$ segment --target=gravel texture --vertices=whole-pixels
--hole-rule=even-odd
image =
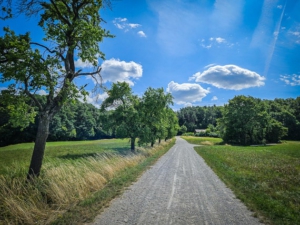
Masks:
[[[140,179],[125,191],[123,195],[117,198],[112,201],[110,207],[106,208],[103,213],[97,216],[92,224],[97,225],[102,225],[141,224],[139,225],[154,224],[165,225],[169,224],[184,225],[191,224],[242,225],[256,225],[260,224],[257,218],[252,217],[250,212],[234,195],[207,165],[204,161],[193,149],[194,145],[190,144],[181,138],[177,137],[176,144],[150,169],[146,171]]]

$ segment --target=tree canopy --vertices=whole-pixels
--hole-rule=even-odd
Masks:
[[[67,99],[76,99],[81,95],[85,96],[87,93],[84,86],[79,87],[74,83],[74,79],[83,76],[100,76],[101,69],[98,65],[98,57],[104,59],[104,53],[100,51],[99,43],[106,37],[112,37],[109,32],[104,29],[100,26],[101,18],[99,12],[102,6],[102,0],[92,0],[80,1],[76,0],[44,1],[33,1],[25,0],[17,3],[26,15],[31,15],[33,10],[38,8],[39,23],[38,24],[43,30],[45,35],[42,43],[32,42],[29,32],[18,35],[7,27],[4,28],[4,36],[0,38],[0,66],[1,82],[5,82],[10,81],[9,91],[14,96],[19,95],[28,97],[32,100],[32,104],[27,106],[34,108],[33,105],[36,107],[39,117],[37,132],[34,149],[28,174],[28,178],[34,177],[39,175],[42,163],[46,141],[48,137],[49,125],[52,118],[61,108]],[[84,62],[92,63],[96,69],[92,72],[85,72],[75,67],[75,60],[79,58]],[[46,104],[42,104],[39,98],[34,94],[42,90],[46,93]],[[15,115],[19,116],[16,109],[21,104],[16,104],[13,110]]]

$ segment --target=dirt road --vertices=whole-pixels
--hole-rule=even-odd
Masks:
[[[202,158],[193,150],[193,146],[181,138],[177,138],[176,144],[150,169],[120,197],[112,201],[110,207],[104,210],[104,212],[95,219],[93,225],[105,225],[138,224],[142,225],[151,224],[167,225],[168,224],[185,225],[190,224],[243,225],[255,225],[260,224],[257,219],[251,216],[251,212],[244,206],[214,173],[206,164]]]

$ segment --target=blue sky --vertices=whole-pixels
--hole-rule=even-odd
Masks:
[[[248,95],[264,99],[300,97],[300,0],[171,0],[114,0],[111,10],[107,9],[101,10],[101,16],[106,22],[103,26],[117,37],[110,39],[106,39],[99,45],[106,56],[106,61],[98,60],[102,67],[103,83],[109,87],[111,82],[126,81],[131,85],[134,93],[141,96],[148,87],[158,88],[162,87],[174,96],[174,109],[178,109],[186,106],[222,105],[232,98],[237,95]],[[40,29],[36,25],[36,20],[19,17],[17,19],[0,22],[11,27],[21,33],[30,30],[34,39],[39,40],[44,36]],[[92,69],[89,64],[77,59],[77,67],[88,70]],[[77,83],[90,83],[89,88],[93,87],[93,81],[89,79],[81,79]],[[94,103],[96,98],[91,95],[87,100]],[[105,93],[101,93],[98,102],[105,98]]]

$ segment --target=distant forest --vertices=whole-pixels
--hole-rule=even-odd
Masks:
[[[217,136],[229,143],[242,144],[247,144],[279,141],[280,139],[291,140],[300,140],[300,97],[284,99],[264,100],[251,97],[241,96],[236,96],[223,106],[195,106],[182,108],[176,112],[178,118],[179,126],[186,132],[193,132],[197,129],[207,129],[206,135]],[[64,105],[61,111],[56,114],[50,124],[50,132],[48,141],[83,140],[90,140],[116,137],[116,131],[113,129],[108,129],[109,125],[108,114],[113,112],[102,111],[91,104],[74,101]],[[25,142],[33,142],[37,131],[38,117],[36,117],[34,122],[22,130],[18,127],[14,127],[9,122],[9,116],[5,108],[1,106],[0,100],[0,146]]]
[[[188,132],[193,132],[197,129],[208,129],[205,135],[213,134],[210,136],[220,136],[226,142],[240,144],[249,144],[265,142],[275,142],[281,139],[292,140],[300,140],[300,97],[284,99],[264,100],[247,96],[236,96],[223,106],[203,106],[187,107],[180,109],[177,113],[179,121],[179,126]]]

